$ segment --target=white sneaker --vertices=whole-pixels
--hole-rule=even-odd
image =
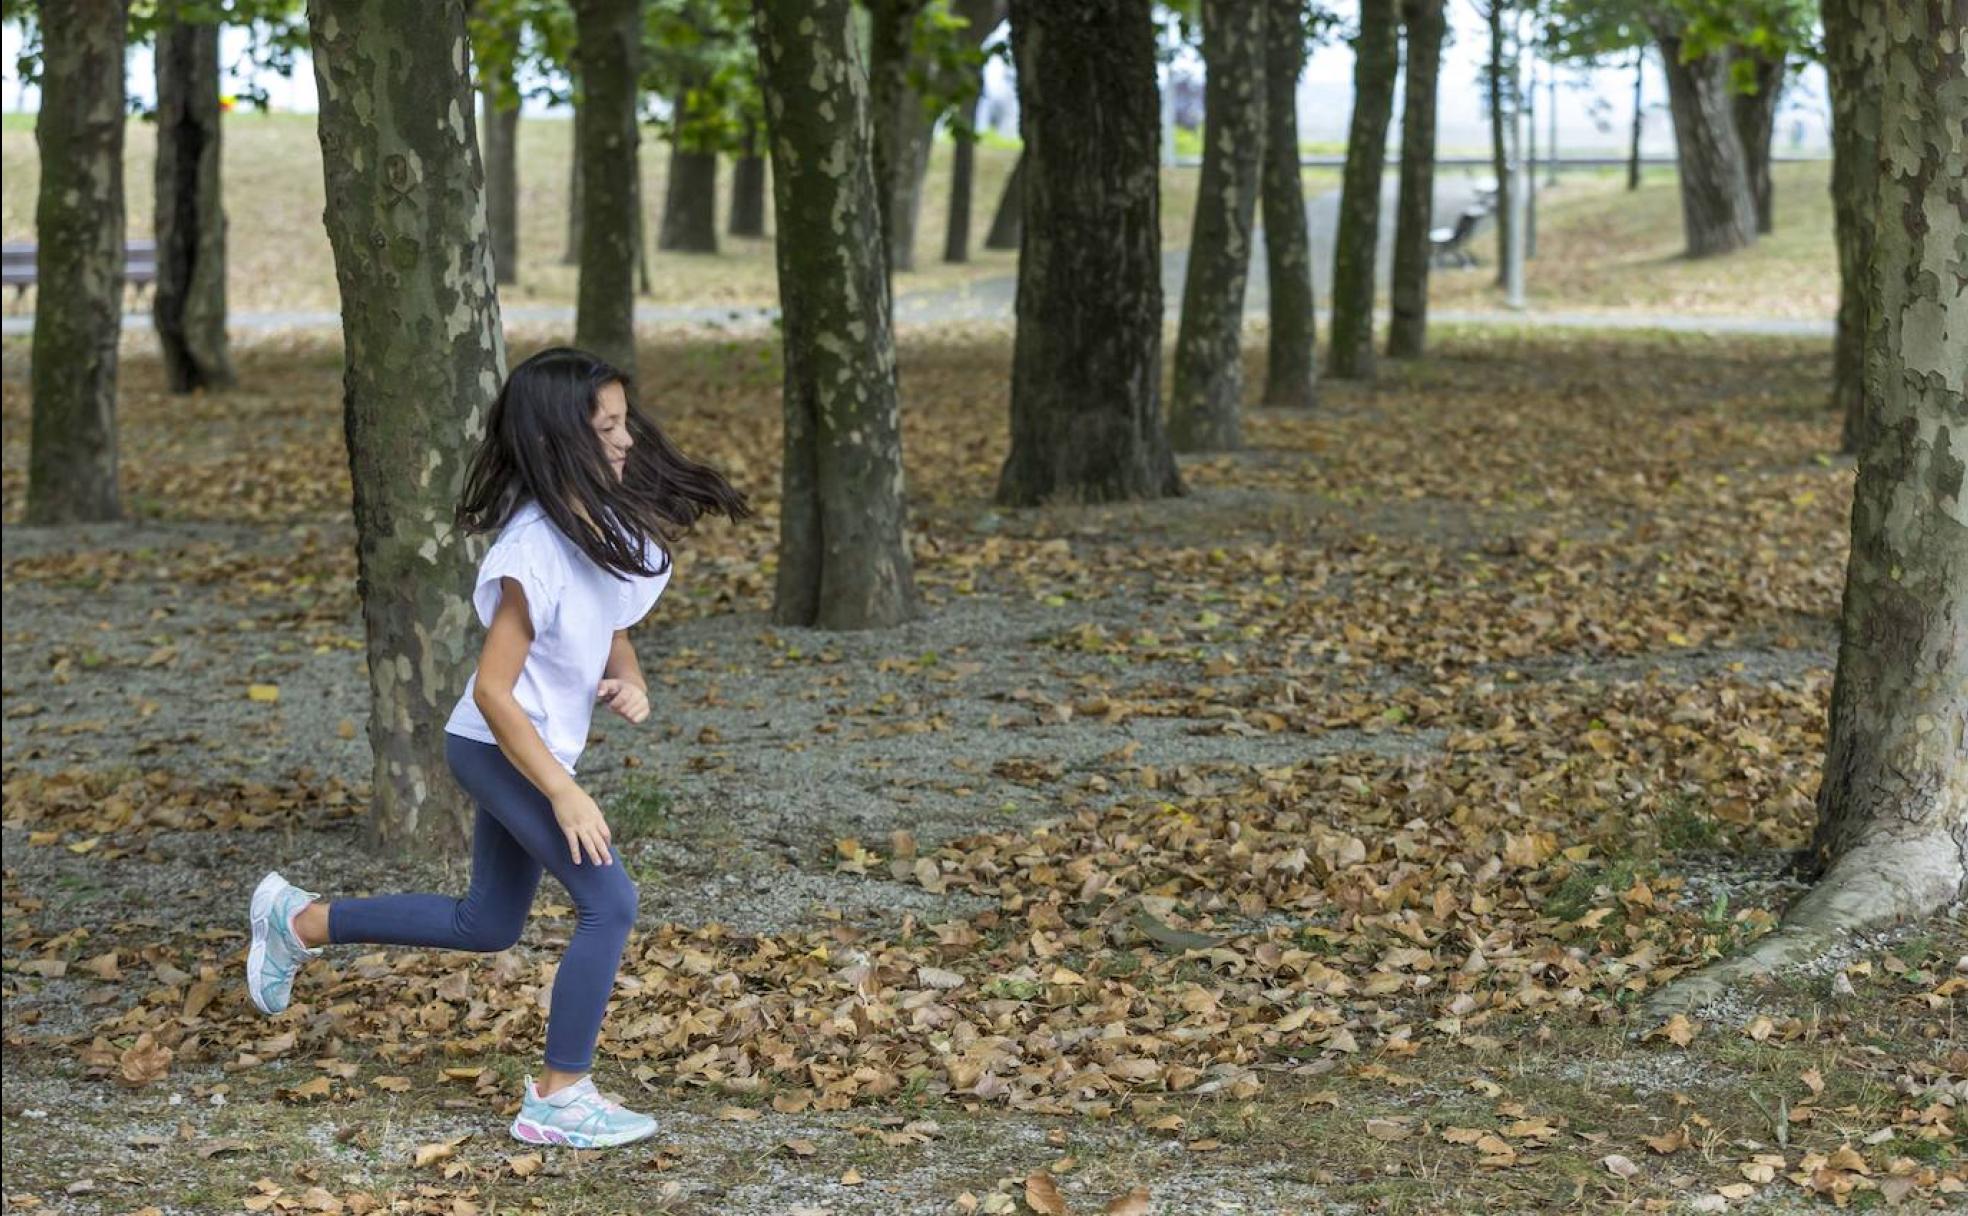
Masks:
[[[320,955],[320,948],[306,948],[293,933],[292,918],[318,896],[295,887],[277,872],[269,872],[254,891],[250,905],[251,944],[247,958],[247,982],[252,1003],[265,1014],[278,1014],[289,1006],[294,978],[309,960]]]
[[[545,1098],[540,1096],[531,1077],[526,1078],[523,1105],[510,1130],[514,1138],[526,1143],[556,1145],[585,1149],[621,1146],[645,1139],[657,1130],[656,1120],[647,1115],[634,1112],[601,1095],[590,1076]]]

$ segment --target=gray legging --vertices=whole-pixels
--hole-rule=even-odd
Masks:
[[[470,888],[462,900],[435,894],[397,894],[330,902],[328,936],[332,943],[387,944],[496,953],[517,943],[544,866],[561,882],[576,903],[579,920],[554,979],[544,1061],[551,1068],[571,1072],[587,1071],[629,930],[635,921],[638,891],[617,854],[612,865],[575,864],[548,800],[494,745],[446,735],[446,756],[455,777],[477,806]]]

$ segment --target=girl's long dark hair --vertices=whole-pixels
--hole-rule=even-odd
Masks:
[[[471,532],[496,531],[526,499],[535,500],[553,524],[597,565],[620,576],[653,576],[669,569],[672,538],[709,512],[735,520],[751,514],[746,498],[715,471],[684,456],[639,409],[630,376],[590,353],[569,347],[551,347],[514,367],[492,406],[483,440],[471,462],[456,519]],[[633,441],[622,477],[617,480],[591,422],[601,389],[619,383],[627,400],[626,426]],[[650,553],[649,539],[658,541],[657,553]]]

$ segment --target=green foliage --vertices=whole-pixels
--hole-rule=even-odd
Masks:
[[[643,89],[670,101],[669,115],[660,124],[680,146],[693,151],[738,151],[763,122],[763,105],[750,29],[749,7],[740,0],[645,0],[642,65]]]

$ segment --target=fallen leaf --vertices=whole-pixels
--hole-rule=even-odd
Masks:
[[[140,1034],[131,1046],[122,1053],[118,1062],[118,1081],[125,1086],[136,1088],[155,1082],[167,1074],[174,1054],[172,1050],[157,1044],[151,1033],[147,1031]]]
[[[1110,1198],[1103,1209],[1104,1216],[1148,1216],[1150,1211],[1151,1191],[1147,1186],[1137,1185],[1124,1193]]]
[[[1042,1169],[1031,1173],[1025,1181],[1024,1199],[1028,1207],[1041,1216],[1068,1216],[1068,1208],[1051,1175]]]

